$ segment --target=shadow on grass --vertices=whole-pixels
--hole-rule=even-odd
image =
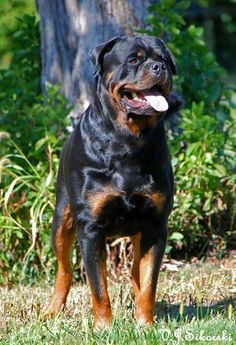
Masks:
[[[170,320],[174,320],[179,321],[184,319],[190,321],[193,319],[205,319],[219,314],[223,315],[227,315],[229,305],[231,304],[234,308],[236,305],[236,299],[228,299],[226,300],[222,300],[214,304],[208,305],[204,305],[200,304],[196,305],[182,305],[172,304],[164,302],[156,302],[155,307],[154,315],[156,316],[157,320],[161,320],[165,319],[166,321]]]

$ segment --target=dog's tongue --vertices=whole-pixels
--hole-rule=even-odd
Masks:
[[[160,93],[156,91],[154,92],[147,91],[142,93],[144,93],[144,96],[147,101],[156,111],[160,112],[164,112],[168,110],[168,104],[166,100]]]
[[[159,112],[163,112],[168,110],[168,104],[165,98],[161,95],[157,95],[157,96],[152,95],[150,96],[145,96],[145,97],[148,102],[155,110]]]

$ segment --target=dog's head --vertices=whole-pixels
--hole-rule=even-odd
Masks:
[[[144,35],[130,37],[116,37],[103,44],[102,44],[91,50],[90,55],[92,61],[95,67],[95,74],[97,82],[97,94],[105,111],[109,110],[110,115],[114,117],[118,116],[118,121],[123,123],[128,122],[130,118],[140,120],[140,117],[152,116],[158,119],[168,110],[168,96],[172,87],[172,74],[176,74],[176,68],[172,54],[161,39],[156,38]]]

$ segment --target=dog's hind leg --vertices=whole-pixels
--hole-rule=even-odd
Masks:
[[[72,271],[70,261],[70,254],[71,250],[75,237],[75,226],[72,216],[70,206],[65,189],[63,190],[63,186],[60,186],[60,192],[58,196],[57,201],[52,228],[52,239],[53,247],[56,257],[57,257],[58,267],[55,286],[53,295],[50,303],[45,311],[44,316],[47,317],[58,314],[64,307],[66,302],[67,296],[69,292],[72,281]]]

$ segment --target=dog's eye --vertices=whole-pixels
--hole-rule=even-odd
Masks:
[[[131,64],[134,65],[138,63],[140,61],[136,58],[132,58],[128,61],[130,65]]]

